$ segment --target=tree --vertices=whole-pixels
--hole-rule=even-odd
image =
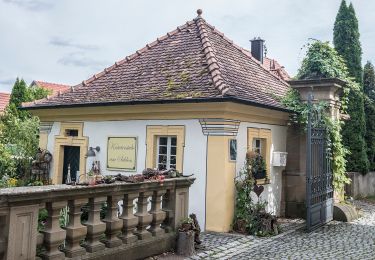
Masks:
[[[349,149],[350,153],[348,157],[348,171],[358,171],[364,173],[368,171],[367,145],[365,141],[366,129],[366,124],[364,104],[364,100],[362,82],[362,67],[361,63],[362,53],[360,41],[360,36],[358,28],[358,22],[353,5],[351,3],[348,8],[345,0],[342,0],[334,25],[334,45],[337,52],[344,60],[348,69],[347,81],[353,78],[358,84],[356,88],[351,88],[347,105],[347,113],[349,114],[350,118],[343,127],[343,137],[344,145]]]
[[[11,93],[10,102],[0,120],[0,177],[4,174],[11,177],[16,177],[20,178],[30,172],[31,161],[38,149],[38,137],[39,119],[33,116],[28,112],[20,109],[22,102],[27,102],[46,97],[49,92],[38,87],[36,88],[29,88],[23,79],[20,80],[17,78]]]
[[[351,152],[347,157],[347,162],[346,169],[349,171],[368,172],[368,167],[367,150],[365,140],[365,135],[364,98],[358,83],[354,82],[350,76],[344,59],[340,56],[336,50],[332,48],[328,42],[315,41],[308,45],[308,50],[305,58],[302,63],[302,65],[297,74],[297,78],[302,79],[327,78],[338,78],[347,82],[347,86],[344,90],[347,92],[343,101],[343,105],[346,112],[350,115],[350,119],[343,126],[342,133],[343,145]]]
[[[375,101],[375,69],[373,65],[369,60],[364,67],[363,78],[364,93],[373,101]]]
[[[339,54],[343,57],[347,65],[349,71],[349,75],[355,79],[358,83],[362,84],[362,66],[361,62],[362,56],[362,52],[360,40],[360,35],[358,27],[358,21],[352,2],[348,7],[345,0],[342,0],[335,22],[334,27],[334,36],[333,40],[335,48]]]
[[[27,88],[28,88],[24,80],[23,79],[19,80],[19,78],[17,78],[11,92],[9,103],[10,105],[12,104],[17,108],[21,106],[22,102],[24,102],[28,100],[28,95]]]
[[[366,126],[366,133],[367,153],[370,165],[370,170],[373,171],[375,170],[375,70],[373,65],[368,61],[364,67],[363,83],[364,87],[365,99]]]

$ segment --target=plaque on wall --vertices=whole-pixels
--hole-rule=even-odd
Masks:
[[[107,169],[109,170],[136,171],[137,159],[137,137],[108,137],[107,148]]]

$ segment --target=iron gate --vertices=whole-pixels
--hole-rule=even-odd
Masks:
[[[309,109],[308,114],[307,139],[306,182],[306,196],[307,216],[306,220],[307,226],[307,231],[309,232],[325,224],[333,219],[333,184],[332,186],[333,176],[331,166],[331,144],[329,138],[321,112],[313,107],[312,102],[313,97],[310,92],[308,99],[308,105]]]

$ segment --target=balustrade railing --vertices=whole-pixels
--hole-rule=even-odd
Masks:
[[[160,253],[173,247],[175,239],[175,230],[181,219],[187,217],[188,207],[189,187],[194,182],[193,178],[168,179],[163,182],[153,181],[138,183],[121,183],[105,184],[94,186],[77,186],[55,185],[36,187],[24,187],[0,189],[0,259],[34,259],[38,257],[45,259],[131,259],[145,257]],[[42,229],[40,224],[39,211],[44,208],[49,213]],[[62,224],[62,214],[65,210],[66,224]],[[86,219],[82,220],[83,212]]]

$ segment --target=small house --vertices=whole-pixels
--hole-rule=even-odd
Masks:
[[[69,166],[74,180],[90,170],[94,162],[100,162],[100,170],[103,175],[130,174],[140,173],[146,168],[168,169],[173,168],[186,175],[194,174],[196,180],[190,190],[189,211],[196,213],[202,229],[221,232],[230,230],[234,212],[235,192],[234,179],[244,165],[246,153],[249,149],[260,153],[266,161],[267,173],[256,181],[265,187],[260,199],[268,202],[267,211],[280,216],[281,209],[282,173],[285,163],[280,162],[280,152],[286,152],[287,123],[290,113],[280,102],[279,97],[285,94],[290,87],[286,80],[290,78],[282,66],[274,60],[264,57],[264,41],[258,37],[251,41],[251,52],[240,47],[213,26],[207,23],[198,11],[198,17],[177,28],[79,84],[65,89],[51,97],[22,105],[40,119],[40,147],[48,150],[54,155],[49,174],[54,184],[64,183]]]

